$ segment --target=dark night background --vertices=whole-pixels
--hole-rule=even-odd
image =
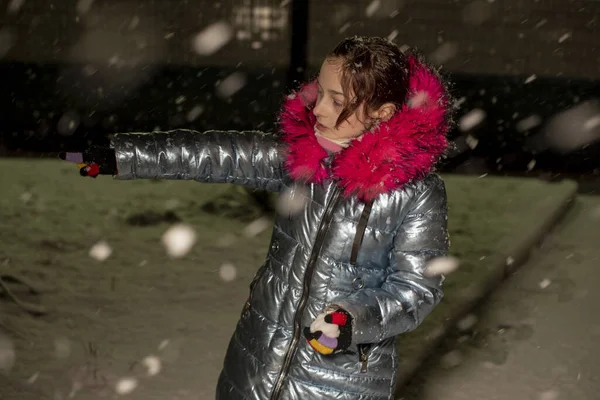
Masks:
[[[598,38],[595,32],[598,1],[526,2],[519,1],[477,2],[431,0],[374,2],[368,1],[144,1],[122,0],[118,2],[80,0],[75,8],[47,2],[10,0],[2,17],[0,74],[2,78],[0,152],[2,156],[49,156],[63,149],[78,150],[90,143],[106,143],[111,132],[166,130],[176,128],[204,129],[275,129],[275,117],[284,94],[292,88],[294,79],[305,79],[315,73],[323,56],[343,37],[354,33],[388,36],[400,45],[415,46],[440,66],[453,83],[452,92],[457,101],[456,127],[451,134],[458,147],[443,164],[444,171],[591,176],[599,173],[600,145],[591,141],[563,153],[531,140],[542,136],[551,116],[600,96],[600,59],[597,54]],[[222,48],[206,56],[194,51],[194,36],[204,27],[223,22],[228,23],[232,37]],[[460,119],[474,108],[485,111],[485,119],[467,132],[458,130]],[[218,85],[230,75],[242,80],[241,88],[231,95],[218,96]],[[522,120],[535,121],[527,130],[517,129]],[[475,147],[464,144],[468,134],[479,141]],[[579,133],[560,131],[565,137]]]

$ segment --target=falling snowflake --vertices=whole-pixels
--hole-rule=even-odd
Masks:
[[[307,203],[309,194],[308,188],[300,185],[296,185],[291,187],[284,189],[277,200],[276,207],[277,212],[282,215],[293,215],[302,211],[305,207]]]
[[[542,289],[544,289],[551,285],[551,281],[549,279],[545,278],[539,283],[539,287]]]
[[[138,384],[138,381],[134,378],[124,378],[120,380],[116,383],[115,390],[119,395],[125,395],[130,393],[137,388]]]
[[[162,242],[168,255],[173,258],[180,258],[186,255],[192,248],[196,241],[196,233],[192,227],[184,224],[175,224],[168,229],[162,236]]]
[[[264,217],[260,217],[249,224],[245,227],[243,232],[244,236],[248,237],[252,237],[257,235],[269,228],[270,224],[270,220]]]
[[[461,364],[463,360],[463,357],[461,353],[457,350],[452,350],[443,356],[440,361],[443,368],[452,368],[457,366]]]
[[[192,122],[196,120],[204,111],[204,108],[200,105],[195,105],[187,114],[186,118],[188,122]]]
[[[538,77],[534,74],[533,74],[530,76],[525,80],[525,84],[527,84],[532,82]]]
[[[235,279],[237,275],[237,271],[236,267],[232,264],[228,263],[222,264],[219,270],[219,275],[222,280],[226,282],[230,282],[234,280]]]
[[[399,34],[398,30],[393,30],[387,37],[387,38],[389,41],[393,41],[398,35]]]
[[[449,274],[457,270],[459,265],[459,261],[456,257],[450,256],[443,257],[437,257],[433,259],[429,262],[425,268],[424,275],[428,277],[431,277]]]
[[[454,107],[458,108],[466,101],[466,97],[463,96],[455,100],[454,105]]]
[[[20,197],[20,198],[23,203],[28,203],[32,200],[33,196],[32,193],[28,192],[23,192]]]
[[[591,131],[599,127],[600,127],[600,115],[596,115],[596,116],[591,117],[584,122],[583,129],[586,131]]]
[[[467,136],[465,139],[465,140],[467,144],[472,150],[476,148],[479,142],[479,140],[471,135],[467,135]]]
[[[195,52],[200,55],[207,56],[216,52],[232,40],[234,32],[231,26],[224,22],[218,22],[212,24],[194,36],[192,43],[192,47]]]
[[[592,143],[600,139],[600,104],[596,101],[585,101],[557,114],[550,119],[548,123],[544,128],[546,144],[554,150],[562,152],[568,152]]]
[[[486,116],[486,112],[481,109],[473,109],[466,114],[461,118],[459,122],[459,129],[464,132],[472,129],[477,126],[485,120]]]
[[[112,249],[106,241],[101,241],[92,246],[89,252],[89,256],[99,261],[105,261],[112,253]]]
[[[555,390],[547,390],[549,391],[542,392],[539,397],[539,400],[557,400],[559,397],[559,393]]]
[[[439,64],[443,64],[447,62],[453,58],[458,54],[458,44],[454,42],[446,42],[442,44],[431,53],[429,57],[433,63]]]
[[[477,322],[477,318],[474,314],[470,314],[460,320],[457,324],[457,328],[462,331],[467,331],[474,327]]]
[[[339,33],[344,33],[349,27],[350,29],[351,24],[350,23],[346,23],[342,25],[339,29]]]
[[[517,131],[521,132],[525,132],[532,129],[541,124],[542,120],[539,116],[535,115],[532,115],[523,119],[522,119],[516,123],[515,127]]]
[[[57,131],[60,135],[65,136],[70,136],[75,132],[78,127],[80,123],[80,119],[77,113],[69,111],[65,113],[60,119],[57,124]]]
[[[379,0],[373,0],[367,7],[365,10],[365,13],[368,18],[370,18],[375,15],[375,14],[381,6],[381,1]]]
[[[234,72],[219,83],[216,88],[216,92],[217,96],[224,99],[228,98],[232,96],[246,85],[246,77],[243,73],[239,72]]]
[[[142,362],[142,364],[146,367],[147,371],[148,376],[154,376],[158,374],[160,372],[161,368],[161,362],[159,358],[155,356],[150,355],[150,356],[145,357]]]
[[[571,37],[571,33],[567,32],[568,33],[563,34],[558,40],[559,43],[562,43]]]
[[[158,349],[159,351],[163,350],[169,345],[170,341],[169,339],[165,339],[159,344]]]
[[[139,24],[140,20],[139,16],[135,15],[132,18],[128,27],[129,30],[134,30]]]
[[[40,374],[39,372],[36,372],[28,378],[27,381],[28,384],[32,384],[36,382]]]

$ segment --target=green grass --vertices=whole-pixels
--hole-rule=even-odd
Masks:
[[[0,272],[20,275],[44,290],[43,297],[27,301],[39,301],[51,311],[45,318],[32,318],[3,300],[0,315],[0,324],[26,338],[26,343],[46,343],[49,332],[56,336],[74,336],[91,343],[108,343],[116,349],[110,357],[122,359],[135,357],[140,348],[150,348],[159,337],[179,330],[194,332],[195,343],[185,352],[191,354],[210,351],[211,355],[199,361],[197,367],[205,371],[202,387],[210,387],[213,383],[229,337],[248,292],[248,284],[265,255],[270,234],[268,229],[255,237],[245,238],[240,234],[247,223],[215,216],[202,211],[202,205],[230,190],[231,186],[180,181],[120,181],[105,177],[94,179],[80,177],[75,166],[56,160],[0,159]],[[540,181],[506,178],[445,176],[448,194],[451,254],[460,259],[460,268],[446,278],[444,300],[417,330],[401,336],[399,344],[401,370],[422,354],[437,330],[453,317],[468,293],[468,288],[479,284],[510,255],[510,251],[538,218],[537,210],[559,193],[565,193],[565,184],[548,184]],[[161,236],[174,218],[194,226],[198,235],[198,242],[186,257],[174,261],[166,255],[161,243]],[[48,349],[30,348],[23,342],[18,373],[24,377],[31,373],[25,365],[38,365],[49,356]],[[89,248],[100,240],[106,240],[114,252],[104,263],[89,258]],[[225,283],[217,273],[220,264],[230,262],[237,266],[238,279]],[[234,235],[234,247],[223,247],[218,242],[227,235]],[[143,227],[126,222],[132,219],[139,221],[153,218],[158,220]],[[221,341],[206,343],[201,340],[206,335],[215,336]],[[128,343],[124,338],[135,338],[136,343]],[[147,326],[159,326],[149,332]],[[67,319],[77,330],[66,325]]]

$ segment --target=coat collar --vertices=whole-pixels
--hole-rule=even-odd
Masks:
[[[362,201],[374,200],[382,194],[401,189],[405,184],[429,174],[448,146],[447,134],[449,129],[451,101],[441,77],[417,55],[410,54],[409,59],[409,90],[408,101],[390,120],[382,123],[370,132],[365,132],[360,140],[353,140],[350,145],[335,155],[329,169],[322,161],[329,155],[317,141],[314,132],[315,117],[312,112],[317,96],[316,81],[306,83],[298,91],[287,96],[278,119],[287,148],[285,164],[287,171],[294,180],[310,183],[320,183],[331,177],[343,190],[345,197],[357,196]]]

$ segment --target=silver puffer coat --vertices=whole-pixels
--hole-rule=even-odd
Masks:
[[[312,83],[287,99],[280,116],[283,135],[254,132],[213,131],[202,133],[184,130],[147,134],[118,134],[111,141],[117,156],[118,179],[187,179],[202,182],[226,182],[303,197],[307,203],[299,213],[277,216],[267,257],[252,281],[248,299],[229,345],[216,392],[217,400],[295,400],[299,399],[380,400],[394,398],[397,362],[395,336],[416,328],[442,298],[441,277],[428,277],[424,272],[427,262],[435,257],[446,255],[448,250],[446,195],[443,181],[430,170],[446,146],[447,104],[443,84],[434,72],[416,58],[412,58],[411,93],[429,97],[418,105],[406,106],[393,118],[337,154],[329,154],[318,145],[312,131],[314,96]],[[353,316],[352,342],[346,353],[322,355],[313,351],[302,335],[302,327],[309,326],[318,314],[335,307],[344,309]],[[367,204],[372,204],[355,264],[350,259],[359,221]]]

